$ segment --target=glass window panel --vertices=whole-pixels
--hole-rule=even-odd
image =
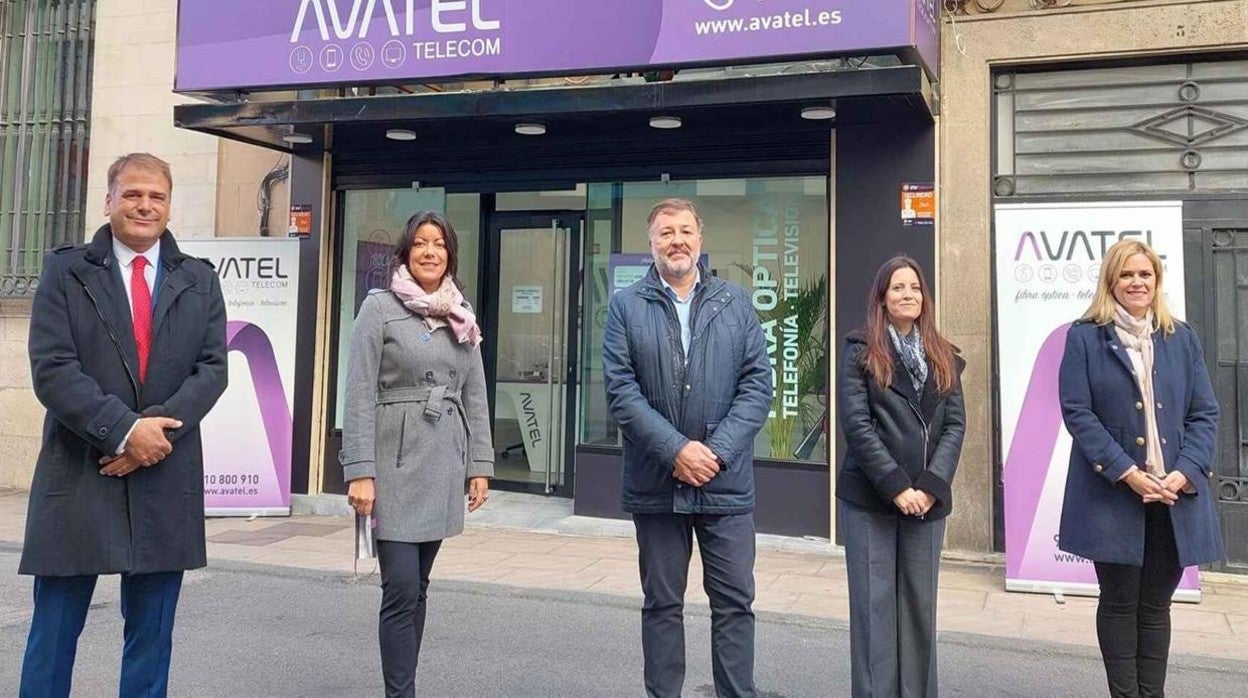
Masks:
[[[775,373],[776,395],[769,420],[755,442],[757,458],[827,463],[827,293],[829,228],[826,177],[788,177],[780,178],[730,179],[590,185],[587,239],[585,313],[590,322],[582,353],[581,444],[619,445],[618,429],[607,412],[601,374],[601,346],[607,298],[612,290],[608,270],[613,253],[649,254],[645,221],[652,204],[664,198],[678,197],[692,199],[704,220],[703,248],[713,274],[741,285],[753,294],[754,306],[765,331]]]
[[[1168,108],[1149,107],[1137,108],[1121,105],[1112,109],[1057,111],[1042,111],[1020,112],[1015,116],[1019,134],[1059,130],[1085,130],[1105,132],[1110,129],[1124,129],[1164,113]]]
[[[1238,172],[1197,172],[1194,176],[1197,190],[1227,189],[1234,189],[1243,190],[1248,189],[1248,169],[1242,169]]]
[[[1197,82],[1200,87],[1200,95],[1196,103],[1238,101],[1242,102],[1248,100],[1248,78],[1241,74],[1239,82]],[[1224,110],[1222,104],[1217,104],[1210,107],[1220,111]]]
[[[1002,92],[996,96],[997,110],[997,135],[996,170],[998,174],[1012,174],[1014,170],[1015,142],[1015,122],[1014,97],[1012,92]]]
[[[1153,150],[1179,147],[1140,134],[1121,130],[1107,132],[1098,130],[1080,133],[1035,133],[1019,134],[1016,143],[1018,156],[1045,153],[1066,153],[1082,151],[1127,151],[1148,149]]]
[[[1189,179],[1185,173],[1158,173],[1152,174],[1080,175],[1067,174],[1056,176],[1021,176],[1016,178],[1015,195],[1070,193],[1068,194],[1091,193],[1106,193],[1130,191],[1142,191],[1146,192],[1184,190],[1188,189]]]
[[[1016,84],[1019,89],[1027,89],[1051,87],[1061,87],[1066,88],[1093,85],[1110,85],[1160,81],[1183,81],[1186,77],[1186,66],[1172,64],[1084,70],[1021,73],[1016,76]]]
[[[1053,90],[1030,92],[1020,89],[1017,93],[1017,107],[1019,111],[1058,109],[1112,109],[1121,105],[1170,105],[1176,102],[1176,92],[1180,82],[1157,85],[1119,86]]]
[[[1195,63],[1190,66],[1192,79],[1225,78],[1236,78],[1248,82],[1248,59],[1239,61],[1226,61],[1203,63]]]
[[[1238,175],[1242,182],[1248,175],[1248,148],[1197,148],[1201,156],[1201,165],[1197,175],[1207,170],[1218,170],[1229,171],[1225,174]],[[1174,156],[1177,160],[1180,154],[1176,152]],[[1203,184],[1198,181],[1198,185]]]
[[[1179,161],[1182,151],[1176,148],[1173,152],[1120,152],[1103,154],[1069,153],[1021,155],[1016,158],[1016,172],[1020,175],[1036,175],[1073,173],[1088,174],[1142,173],[1155,172],[1172,172],[1179,169]]]
[[[1238,355],[1236,336],[1237,315],[1235,311],[1236,289],[1231,281],[1234,277],[1235,267],[1235,253],[1228,251],[1213,253],[1214,271],[1214,278],[1222,283],[1214,284],[1215,321],[1212,326],[1216,335],[1217,350],[1216,354],[1218,362],[1234,362]]]
[[[460,193],[446,195],[446,214],[457,234],[459,246],[457,276],[464,287],[462,291],[465,298],[479,314],[479,253],[481,241],[480,208],[480,195],[475,193]]]

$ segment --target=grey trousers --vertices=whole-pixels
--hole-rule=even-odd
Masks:
[[[754,598],[755,529],[752,513],[735,515],[634,514],[639,552],[639,567],[644,598],[642,618],[645,693],[652,698],[679,698],[685,677],[685,640],[683,606],[692,549],[692,536],[696,533],[704,570],[703,585],[709,599],[712,615],[711,650],[716,695],[722,697],[751,697],[756,695],[753,676],[755,621],[752,605]]]
[[[856,698],[937,698],[936,614],[939,562],[945,525],[944,520],[928,521],[897,513],[877,513],[840,500],[841,530],[846,556],[850,614],[851,694]]]

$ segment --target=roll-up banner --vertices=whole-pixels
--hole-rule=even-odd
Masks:
[[[1069,325],[1084,313],[1094,295],[1105,251],[1119,239],[1141,239],[1154,248],[1164,262],[1166,299],[1177,318],[1185,315],[1181,202],[1121,202],[1113,203],[1008,204],[995,207],[995,292],[1001,443],[1005,459],[1003,467],[1007,591],[1095,595],[1099,592],[1092,564],[1088,560],[1059,550],[1058,530],[1072,440],[1063,423],[1058,396],[1058,373]],[[1186,569],[1175,599],[1199,601],[1198,570]]]
[[[280,238],[216,238],[179,240],[179,246],[186,254],[207,259],[215,266],[226,305],[229,382],[226,391],[201,424],[204,461],[204,491],[207,516],[287,515],[291,512],[292,416],[298,300],[299,240]]]

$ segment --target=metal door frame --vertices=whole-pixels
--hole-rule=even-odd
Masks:
[[[483,218],[483,229],[486,233],[483,264],[485,271],[481,276],[480,297],[484,312],[482,329],[487,341],[496,341],[499,319],[498,270],[501,263],[500,254],[501,232],[506,229],[557,227],[568,231],[567,246],[564,256],[567,266],[563,281],[566,287],[566,304],[564,312],[564,348],[566,356],[560,371],[564,377],[564,388],[562,392],[563,418],[559,426],[559,440],[552,439],[552,455],[556,447],[563,463],[562,479],[548,483],[525,483],[495,479],[491,486],[497,489],[558,496],[572,498],[575,477],[574,452],[579,377],[580,323],[583,262],[582,245],[586,212],[562,210],[540,211],[504,211],[490,210]],[[497,368],[495,354],[488,351],[484,357],[491,426],[494,422],[494,406],[496,402]]]
[[[1243,199],[1221,199],[1217,200],[1190,200],[1184,202],[1184,244],[1186,291],[1189,302],[1188,321],[1201,339],[1204,349],[1206,362],[1216,386],[1218,369],[1217,320],[1215,289],[1215,232],[1224,229],[1248,230],[1247,201]],[[1232,548],[1230,536],[1248,536],[1248,531],[1227,518],[1228,509],[1234,507],[1243,509],[1235,518],[1248,517],[1248,474],[1241,472],[1239,477],[1223,475],[1223,463],[1217,463],[1212,489],[1218,496],[1217,507],[1229,558]],[[1244,425],[1248,415],[1237,409],[1230,413],[1223,409],[1219,426],[1219,434],[1239,433],[1240,450],[1245,449],[1244,439],[1248,438]],[[1213,565],[1214,569],[1231,572],[1248,572],[1248,554],[1241,560],[1230,559],[1227,563]]]

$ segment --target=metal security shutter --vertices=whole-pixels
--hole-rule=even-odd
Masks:
[[[45,249],[82,239],[86,178],[95,0],[0,0],[0,296],[25,296],[34,292]]]
[[[1043,72],[1006,72],[993,75],[996,108],[994,192],[1001,199],[1051,195],[1219,192],[1248,190],[1248,60]]]

